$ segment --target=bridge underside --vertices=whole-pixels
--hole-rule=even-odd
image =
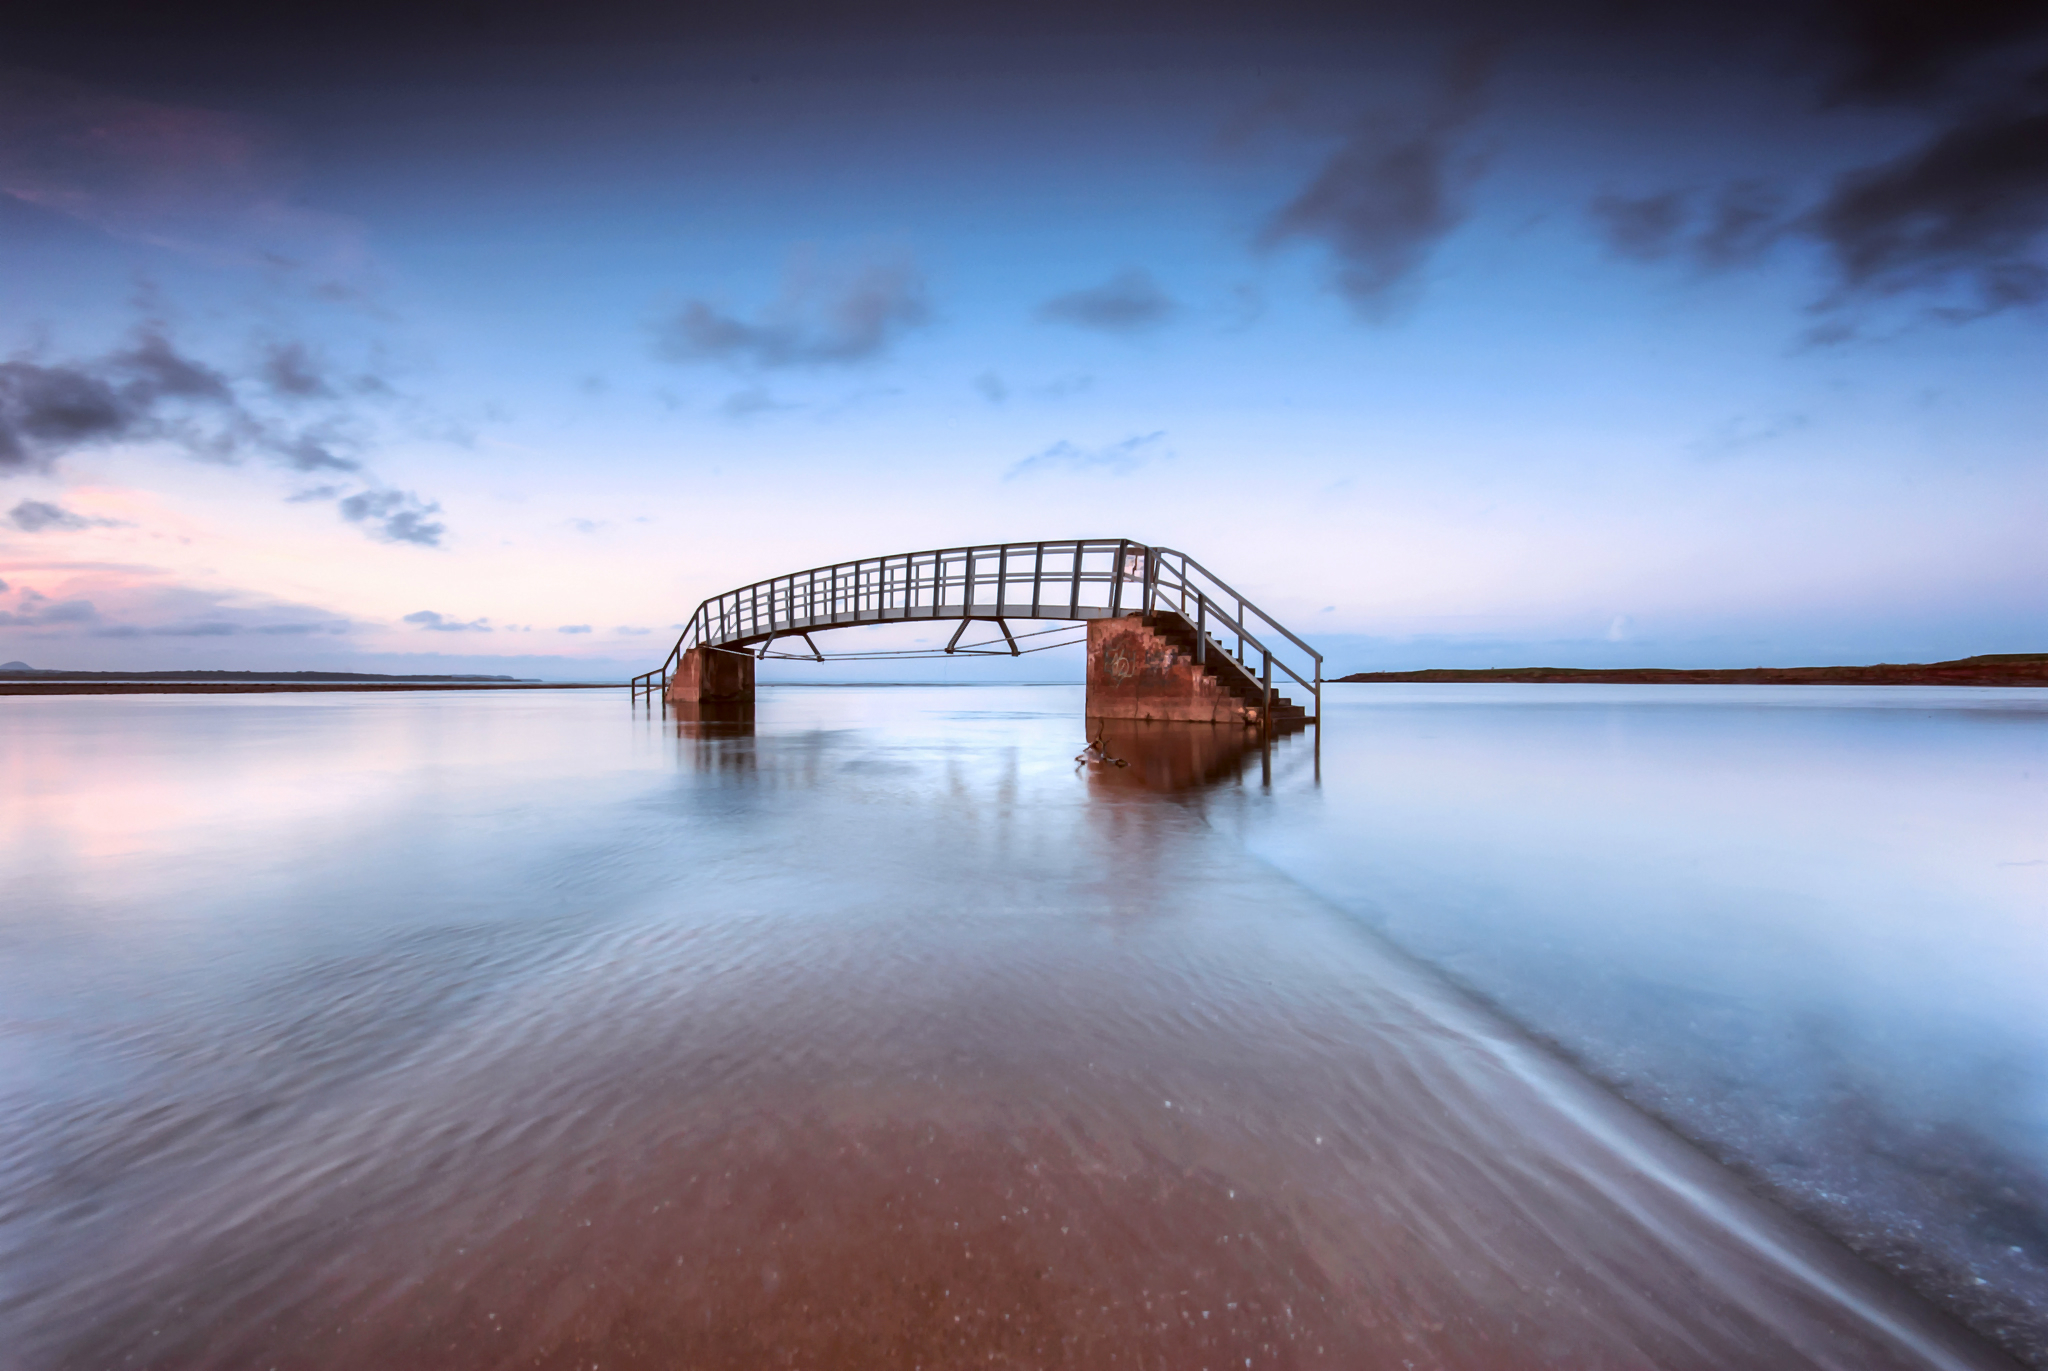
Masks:
[[[719,644],[724,648],[745,648],[782,638],[836,628],[974,620],[987,621],[1033,620],[1061,622],[1080,622],[1112,617],[1120,612],[1101,607],[1082,606],[1072,609],[1065,605],[1035,609],[1028,603],[994,602],[969,606],[948,603],[939,614],[922,607],[909,611],[894,609],[848,611],[780,618],[774,630],[736,634]]]

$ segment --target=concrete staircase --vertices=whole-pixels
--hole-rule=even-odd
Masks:
[[[1262,707],[1265,701],[1265,690],[1259,678],[1257,663],[1242,664],[1213,636],[1209,636],[1201,669],[1229,694],[1243,701],[1250,708]],[[1158,610],[1140,617],[1145,626],[1193,660],[1199,634],[1194,625],[1178,612]],[[1276,689],[1273,696],[1270,724],[1276,730],[1306,728],[1308,710],[1294,703]]]

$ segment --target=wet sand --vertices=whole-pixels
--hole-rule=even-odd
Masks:
[[[678,771],[609,814],[610,837],[555,861],[558,888],[639,873],[602,918],[572,897],[542,919],[388,928],[338,949],[293,952],[198,999],[135,1011],[99,1034],[103,1076],[35,1094],[0,1127],[2,1368],[906,1367],[1873,1368],[2008,1366],[1897,1286],[1806,1230],[1234,845],[1200,795],[1225,769],[1205,746],[1106,773],[1013,758],[991,768],[912,739],[667,724]]]

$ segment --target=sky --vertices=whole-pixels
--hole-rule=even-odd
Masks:
[[[607,680],[654,667],[701,598],[823,562],[984,541],[1121,536],[1183,549],[1235,583],[1344,670],[1480,666],[1735,666],[1931,660],[2048,645],[2048,3],[1841,0],[1681,7],[1638,3],[834,5],[154,5],[26,0],[0,19],[0,658],[48,668],[450,671]],[[1073,654],[890,671],[1078,679]]]

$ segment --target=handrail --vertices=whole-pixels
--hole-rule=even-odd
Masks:
[[[757,581],[700,601],[660,667],[632,678],[635,696],[662,692],[685,652],[696,646],[733,651],[822,628],[931,619],[1051,619],[1068,621],[1112,617],[1136,610],[1148,614],[1167,600],[1197,628],[1197,661],[1207,658],[1211,620],[1236,636],[1238,665],[1251,673],[1247,649],[1256,649],[1269,706],[1274,666],[1314,695],[1320,721],[1322,655],[1226,582],[1184,552],[1125,539],[1082,539],[957,546],[826,564]],[[1298,667],[1261,636],[1264,632],[1283,640],[1308,658]]]
[[[1162,589],[1174,593],[1180,614],[1195,624],[1197,635],[1197,662],[1202,660],[1207,647],[1206,620],[1213,615],[1222,621],[1239,639],[1239,663],[1249,668],[1243,650],[1246,644],[1258,649],[1262,657],[1269,704],[1271,667],[1276,666],[1312,694],[1316,702],[1316,719],[1320,720],[1322,655],[1204,566],[1179,550],[1161,547],[1152,549],[1147,570],[1146,609],[1150,610]],[[1247,629],[1241,618],[1225,614],[1217,597],[1207,592],[1188,575],[1191,569],[1227,595],[1238,606],[1238,616],[1252,614],[1307,655],[1312,665],[1307,676]],[[1195,596],[1194,613],[1190,615],[1187,596]],[[1173,568],[1168,559],[1178,559],[1180,566]],[[1173,580],[1169,585],[1162,573],[1172,574]]]

